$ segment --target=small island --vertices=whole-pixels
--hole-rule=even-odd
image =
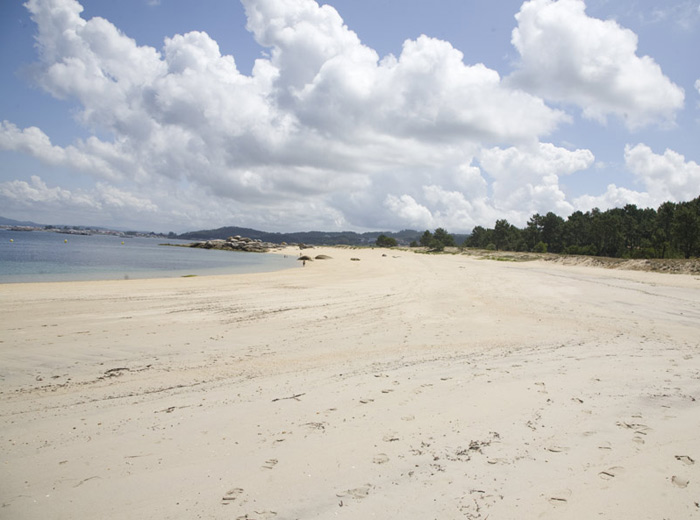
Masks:
[[[287,245],[286,243],[278,244],[267,242],[257,239],[253,239],[237,235],[224,239],[215,239],[195,242],[188,244],[163,244],[163,245],[209,249],[263,253],[268,252],[273,249],[278,249]]]

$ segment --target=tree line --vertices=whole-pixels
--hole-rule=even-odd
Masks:
[[[446,247],[455,247],[456,243],[454,235],[450,234],[443,228],[438,228],[433,232],[427,230],[421,235],[418,241],[414,240],[410,242],[410,247],[416,247],[420,246],[425,247],[431,250],[442,251]],[[384,234],[380,234],[376,241],[377,247],[394,247],[398,245],[397,240]]]
[[[665,202],[656,210],[652,208],[641,209],[632,204],[604,211],[597,209],[585,212],[575,211],[566,220],[551,212],[544,215],[536,214],[531,217],[524,228],[518,228],[504,219],[496,221],[494,228],[475,227],[470,235],[463,242],[463,246],[483,249],[530,252],[545,252],[625,258],[687,258],[700,256],[700,196],[691,201],[679,203]],[[426,229],[418,241],[411,242],[410,246],[421,246],[437,251],[457,245],[454,237],[441,227],[432,232]],[[396,240],[383,234],[378,237],[376,244],[381,247],[392,247],[397,245]]]
[[[493,229],[476,226],[463,244],[468,247],[515,251],[545,252],[625,258],[687,258],[700,256],[700,196],[691,201],[679,203],[665,202],[655,210],[651,208],[641,209],[632,204],[604,211],[597,209],[585,212],[575,211],[566,220],[551,212],[544,215],[534,214],[522,230],[504,220],[497,220]]]

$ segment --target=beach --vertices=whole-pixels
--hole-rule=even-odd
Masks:
[[[501,262],[460,255],[428,255],[399,250],[316,248],[303,253],[333,257],[277,272],[163,279],[0,285],[0,464],[0,519],[129,518],[293,519],[362,518],[456,519],[589,518],[679,519],[700,518],[700,277],[533,262]]]

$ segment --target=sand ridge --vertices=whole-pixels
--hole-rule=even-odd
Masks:
[[[0,305],[4,318],[0,330],[0,460],[3,466],[0,517],[15,518],[395,518],[700,518],[700,280],[694,276],[606,270],[538,262],[516,263],[493,262],[457,255],[421,255],[402,251],[319,248],[311,251],[333,257],[285,271],[251,275],[0,286]]]

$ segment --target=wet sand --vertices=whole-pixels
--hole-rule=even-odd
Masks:
[[[597,518],[700,519],[700,276],[610,270],[539,262],[496,262],[458,255],[421,255],[402,251],[317,248],[312,253],[334,257],[275,273],[152,280],[0,285],[0,465],[0,518],[236,518],[247,519],[408,518],[424,519]]]

